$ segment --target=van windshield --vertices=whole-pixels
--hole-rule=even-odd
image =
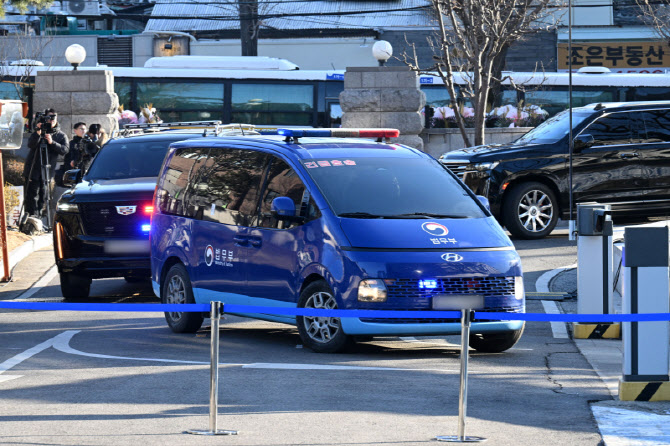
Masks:
[[[567,109],[544,122],[515,141],[513,145],[536,144],[551,144],[557,142],[568,134],[570,129],[569,122],[569,115]],[[590,116],[592,113],[578,113],[573,111],[573,129]]]
[[[341,217],[358,218],[478,218],[487,216],[479,205],[459,182],[436,160],[421,158],[377,157],[356,157],[348,158],[313,160],[304,160],[303,164],[336,214]]]
[[[86,180],[113,179],[121,179],[145,177],[157,177],[169,145],[174,141],[170,140],[152,141],[138,141],[118,140],[106,144],[96,156],[86,176]]]

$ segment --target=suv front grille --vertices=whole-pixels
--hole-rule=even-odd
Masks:
[[[112,236],[133,237],[141,234],[140,228],[145,219],[148,224],[149,217],[143,219],[142,207],[142,203],[136,202],[128,202],[122,203],[114,202],[112,203],[87,203],[79,204],[80,211],[82,218],[85,233],[88,235],[99,236]],[[117,207],[128,207],[135,206],[135,211],[127,215],[123,215],[117,211]]]
[[[467,162],[442,162],[448,169],[461,179],[463,179],[466,172],[466,168],[468,164]]]
[[[419,288],[419,279],[398,279],[391,285],[387,285],[387,301],[383,308],[385,310],[425,311],[432,311],[432,295],[447,295],[478,294],[484,296],[485,308],[475,312],[523,312],[524,308],[523,303],[515,298],[514,283],[514,277],[457,277],[453,278],[436,278],[436,287],[431,289]],[[459,322],[461,319],[405,318],[360,318],[361,322],[396,324],[425,323],[440,323]],[[379,309],[379,307],[366,306],[366,309]]]

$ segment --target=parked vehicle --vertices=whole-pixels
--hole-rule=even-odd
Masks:
[[[670,215],[670,101],[652,101],[627,103],[601,103],[573,109],[573,171],[572,186],[574,202],[597,202],[612,205],[613,219],[626,219]],[[464,183],[476,193],[489,198],[491,212],[515,237],[537,240],[550,234],[559,218],[569,218],[569,115],[565,110],[510,144],[481,146],[449,152],[440,157],[440,161],[463,179]]]
[[[112,277],[124,277],[130,282],[149,279],[150,271],[149,246],[149,226],[152,209],[152,200],[160,167],[170,144],[178,141],[215,135],[225,132],[238,132],[237,127],[220,128],[217,122],[201,122],[197,123],[132,125],[123,132],[122,136],[111,140],[101,149],[83,178],[80,170],[76,169],[65,172],[63,181],[66,186],[72,186],[59,199],[55,216],[53,232],[56,262],[60,276],[61,290],[64,298],[84,298],[89,296],[92,279]]]
[[[193,140],[173,144],[163,164],[156,191],[151,228],[151,273],[154,292],[165,304],[204,303],[217,300],[232,304],[329,309],[416,310],[416,319],[342,318],[247,314],[243,316],[297,325],[303,344],[317,352],[333,352],[345,349],[354,336],[459,334],[458,319],[421,319],[421,311],[441,308],[463,295],[484,297],[484,311],[524,312],[525,304],[520,259],[508,237],[482,203],[455,176],[430,156],[407,146],[333,137],[338,136],[397,137],[397,130],[316,129],[279,129],[280,136],[254,136]],[[521,321],[474,322],[470,345],[481,351],[502,351],[513,347],[524,329]],[[176,312],[164,314],[169,327],[178,333],[198,331],[203,321],[202,313]]]

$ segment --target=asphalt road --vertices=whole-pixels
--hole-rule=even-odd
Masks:
[[[457,338],[385,338],[359,344],[344,354],[316,354],[302,347],[295,327],[229,316],[222,321],[220,359],[219,428],[239,430],[237,437],[200,437],[181,433],[190,428],[208,428],[209,328],[194,335],[175,335],[168,329],[161,314],[18,311],[0,310],[0,443],[52,445],[182,445],[199,444],[266,445],[410,445],[428,442],[435,436],[457,433],[459,367]],[[517,346],[504,354],[471,353],[467,434],[486,437],[491,445],[598,445],[601,439],[588,402],[609,399],[608,391],[570,340],[554,339],[548,323],[531,323]],[[541,241],[520,241],[516,243],[523,260],[527,290],[532,292],[534,283],[542,272],[576,261],[576,244],[568,241],[565,230]],[[121,279],[94,281],[92,302],[155,302],[149,284],[127,284]],[[59,300],[58,279],[54,279],[28,299],[33,300]],[[542,312],[541,302],[529,300],[528,312]]]

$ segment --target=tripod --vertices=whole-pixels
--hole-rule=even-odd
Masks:
[[[45,195],[42,208],[46,204],[47,227],[43,229],[47,232],[50,231],[51,225],[50,192],[50,165],[44,163],[45,159],[48,163],[48,148],[46,139],[44,137],[40,137],[38,150],[41,173],[41,178],[43,190]],[[32,174],[34,170],[37,159],[36,155],[33,157],[25,187],[24,201],[21,212],[22,215],[26,207],[26,201],[30,198],[29,195],[30,185],[32,181],[39,181],[32,178]],[[26,220],[22,216],[21,221]],[[41,208],[36,211],[41,212]]]

